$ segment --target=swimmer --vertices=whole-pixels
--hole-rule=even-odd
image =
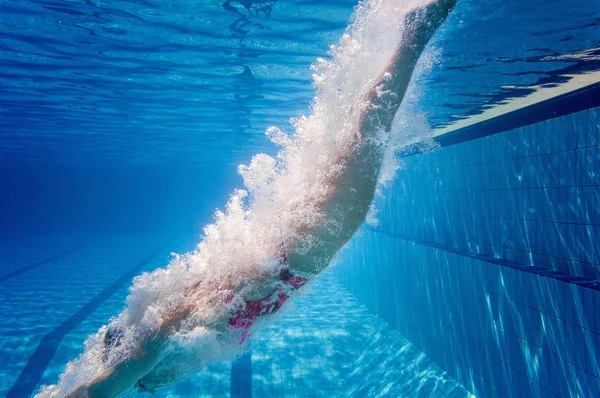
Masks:
[[[236,335],[241,346],[251,334],[253,325],[261,318],[276,313],[289,298],[326,267],[337,252],[353,235],[365,219],[373,200],[387,144],[386,140],[376,139],[382,131],[389,135],[394,117],[403,99],[416,64],[427,43],[455,5],[457,0],[432,0],[426,4],[408,13],[405,18],[405,28],[401,41],[388,66],[365,96],[358,126],[348,147],[334,164],[340,167],[325,184],[329,187],[321,197],[310,196],[311,204],[323,215],[321,223],[298,225],[295,236],[310,238],[311,245],[303,245],[293,240],[281,241],[274,245],[272,252],[275,265],[269,268],[250,266],[238,271],[245,273],[244,278],[214,281],[202,280],[185,289],[183,302],[167,315],[162,317],[159,328],[137,336],[135,346],[130,351],[114,360],[102,374],[71,392],[67,397],[115,397],[133,386],[141,390],[152,391],[153,386],[163,384],[152,377],[152,370],[164,359],[161,355],[172,335],[177,332],[202,303],[203,308],[209,308],[210,315],[201,326],[225,336]],[[105,351],[120,347],[124,331],[109,329],[104,334]],[[230,303],[237,299],[242,299],[242,306],[226,306],[218,303]],[[328,220],[335,220],[337,228],[332,228]],[[205,288],[207,283],[212,283],[211,288]]]

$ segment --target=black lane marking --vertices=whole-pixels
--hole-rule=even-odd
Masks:
[[[40,342],[16,381],[7,394],[7,398],[21,398],[31,396],[34,392],[46,369],[56,352],[64,336],[76,327],[120,288],[138,274],[140,270],[157,257],[161,250],[157,250],[146,258],[139,262],[110,285],[104,289],[76,312],[53,330],[44,336]]]
[[[232,365],[231,372],[231,383],[230,394],[231,398],[252,398],[252,370],[251,351],[249,351],[236,360]]]
[[[367,226],[365,228],[373,232],[389,236],[398,239],[410,242],[459,255],[468,257],[490,263],[538,275],[568,283],[595,290],[600,291],[600,281],[594,281],[562,272],[543,268],[533,265],[529,265],[477,253],[465,251],[431,242],[422,241],[406,237]]]
[[[35,262],[31,264],[10,272],[4,275],[0,276],[0,282],[4,282],[8,280],[18,276],[26,272],[53,261],[63,256],[65,256],[79,250],[85,246],[85,244],[82,244],[75,247],[59,253],[45,259]]]

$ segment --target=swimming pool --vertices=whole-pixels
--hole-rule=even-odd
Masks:
[[[158,396],[273,396],[592,397],[600,395],[600,245],[600,153],[598,149],[600,129],[600,7],[590,0],[571,2],[461,1],[429,48],[396,123],[394,143],[399,168],[375,200],[376,220],[365,224],[331,268],[274,323],[255,335],[247,352],[234,362],[213,363],[158,392]],[[82,352],[85,339],[122,310],[133,276],[167,265],[172,252],[186,252],[196,246],[201,229],[241,183],[235,168],[259,151],[275,156],[277,149],[262,136],[269,125],[294,130],[287,118],[308,112],[314,90],[312,64],[339,40],[350,19],[356,1],[241,1],[207,2],[93,2],[2,1],[0,91],[1,160],[0,217],[0,396],[21,397],[33,395],[42,385],[56,383],[66,364]],[[372,39],[345,66],[360,62],[361,51],[385,51]],[[382,9],[396,2],[381,1]]]

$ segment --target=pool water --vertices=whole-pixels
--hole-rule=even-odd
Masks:
[[[294,301],[294,307],[271,326],[262,331],[252,343],[251,351],[235,363],[212,364],[202,371],[160,392],[163,396],[304,396],[365,396],[385,391],[392,395],[401,396],[403,391],[427,394],[435,392],[440,396],[467,397],[469,393],[446,373],[380,318],[371,313],[330,274],[326,274],[312,287],[311,291]],[[47,384],[55,382],[69,360],[80,352],[83,341],[122,309],[131,275],[163,266],[169,252],[163,248],[182,245],[171,237],[141,235],[117,236],[99,236],[70,252],[56,254],[57,245],[71,241],[72,237],[55,237],[52,245],[38,248],[34,256],[27,259],[41,265],[28,271],[27,280],[16,276],[3,280],[1,326],[3,330],[1,396],[26,396],[38,383]],[[115,282],[115,275],[128,277]],[[11,263],[11,258],[5,258],[2,265]]]
[[[600,175],[600,3],[593,0],[492,1],[458,0],[458,5],[430,43],[417,68],[392,130],[395,158],[386,163],[373,214],[327,272],[252,339],[245,354],[235,360],[212,363],[158,391],[157,396],[184,397],[600,397]],[[0,0],[0,351],[0,396],[31,397],[44,385],[56,384],[68,363],[83,352],[86,339],[123,310],[134,276],[166,266],[175,254],[193,250],[237,187],[253,183],[245,167],[258,152],[280,161],[286,153],[264,134],[272,125],[291,135],[301,126],[318,140],[336,133],[316,130],[344,122],[340,109],[353,108],[354,89],[377,75],[393,48],[395,18],[405,1],[367,0],[356,14],[357,0],[88,1]],[[320,114],[311,105],[318,99],[329,109]],[[130,390],[124,396],[147,395]]]

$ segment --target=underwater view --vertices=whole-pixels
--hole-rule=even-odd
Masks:
[[[0,0],[0,397],[256,397],[512,397],[600,397],[600,1],[594,0]]]

